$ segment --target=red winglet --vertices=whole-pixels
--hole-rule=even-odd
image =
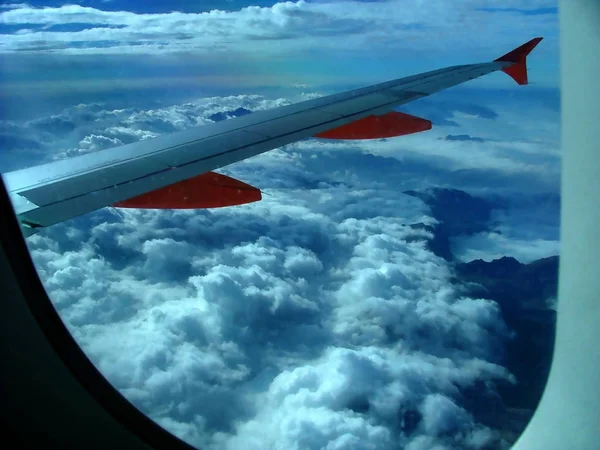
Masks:
[[[514,64],[501,70],[510,76],[520,85],[524,85],[528,84],[526,61],[527,56],[538,44],[543,38],[541,37],[537,37],[524,44],[495,60],[493,61],[502,61],[513,62]]]

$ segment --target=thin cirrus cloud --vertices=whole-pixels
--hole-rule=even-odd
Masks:
[[[418,0],[379,2],[375,8],[368,2],[283,2],[264,7],[247,5],[235,11],[214,10],[197,13],[176,12],[145,14],[128,11],[106,11],[89,6],[67,5],[56,7],[33,8],[26,5],[7,6],[2,13],[3,24],[12,28],[3,35],[2,52],[37,50],[45,49],[60,53],[78,54],[93,53],[160,53],[180,51],[220,51],[260,48],[263,53],[267,51],[280,53],[282,39],[287,41],[284,50],[332,49],[349,50],[381,48],[406,49],[408,42],[413,50],[424,47],[449,50],[458,44],[466,44],[477,49],[485,49],[486,42],[509,43],[502,21],[497,21],[498,9],[488,2],[466,0],[450,4],[440,0],[429,1],[426,6]],[[522,15],[517,8],[502,10],[502,14],[513,21],[511,27],[531,35],[548,34],[555,35],[556,14]],[[527,5],[532,11],[555,3],[551,2]],[[456,22],[469,30],[459,34],[454,31]],[[484,28],[488,39],[482,41],[475,38]],[[487,4],[488,10],[481,8]]]

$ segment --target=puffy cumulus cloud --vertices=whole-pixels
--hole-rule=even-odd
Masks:
[[[4,135],[8,144],[2,157],[11,161],[4,166],[11,170],[21,168],[51,160],[60,159],[155,137],[160,135],[214,122],[210,117],[218,113],[242,107],[252,110],[262,110],[290,104],[289,100],[282,98],[271,99],[256,95],[239,95],[235,96],[201,98],[192,102],[160,108],[144,110],[136,107],[117,109],[111,109],[100,103],[80,104],[66,108],[59,113],[48,116],[20,122],[14,121],[0,121],[0,136]],[[26,160],[22,154],[31,155]]]
[[[360,143],[305,141],[227,167],[223,171],[263,189],[263,201],[238,207],[193,211],[106,209],[53,227],[28,239],[33,258],[52,300],[79,343],[109,380],[144,412],[176,434],[201,448],[405,448],[413,450],[439,448],[503,448],[506,444],[501,433],[471,410],[473,405],[494,398],[497,384],[516,381],[502,366],[505,343],[511,336],[494,301],[464,297],[462,288],[453,284],[453,269],[426,248],[429,231],[410,228],[410,223],[435,223],[426,204],[401,192],[441,184],[461,186],[453,168],[428,156],[418,157],[403,140]],[[286,99],[268,100],[258,95],[207,99],[155,110],[110,110],[82,105],[56,117],[77,125],[67,133],[75,142],[89,145],[141,139],[162,133],[164,126],[179,129],[210,122],[209,116],[240,108],[255,110],[288,103]],[[488,143],[451,142],[455,145],[479,145],[478,151],[485,152]],[[499,181],[512,180],[509,172],[495,168]],[[477,187],[489,186],[489,181],[479,178]],[[53,136],[64,140],[61,128]],[[459,167],[458,146],[454,160]]]
[[[452,401],[451,397],[456,395],[458,385],[471,383],[464,369],[448,360],[443,361],[424,355],[412,355],[399,348],[385,349],[372,346],[356,349],[329,347],[317,361],[282,372],[274,378],[267,391],[258,396],[260,406],[258,414],[252,419],[240,425],[236,437],[223,441],[225,448],[274,448],[380,449],[419,448],[424,438],[434,445],[450,443],[466,448],[481,448],[499,439],[493,431],[475,425],[469,413]],[[487,369],[481,367],[473,370],[471,377],[475,378]],[[476,433],[488,438],[473,442],[472,436]]]
[[[450,283],[450,272],[444,262],[426,251],[422,242],[405,243],[413,231],[397,222],[423,214],[415,201],[411,212],[398,218],[348,219],[340,224],[312,210],[308,202],[286,207],[287,199],[273,192],[266,203],[201,214],[195,212],[125,211],[122,216],[105,214],[103,223],[84,231],[79,242],[52,238],[78,224],[65,224],[29,239],[32,252],[52,298],[84,349],[113,383],[149,415],[194,444],[217,448],[263,448],[269,445],[279,448],[401,448],[426,437],[441,445],[446,442],[464,448],[485,448],[469,444],[472,433],[486,433],[485,445],[499,441],[498,434],[476,422],[465,410],[463,421],[430,407],[430,395],[443,395],[445,407],[461,411],[462,391],[475,383],[512,379],[494,360],[499,360],[507,331],[494,302],[460,297]],[[223,237],[214,241],[206,234]],[[402,202],[403,211],[411,202]]]
[[[91,151],[95,151],[118,146],[124,144],[120,139],[99,135],[92,134],[83,138],[79,143],[79,147],[84,150]]]
[[[135,129],[130,127],[118,126],[110,126],[104,129],[104,136],[99,136],[111,140],[117,140],[125,144],[156,137],[160,134],[145,130]]]
[[[49,51],[67,53],[139,53],[241,51],[247,50],[250,40],[254,51],[258,48],[267,53],[326,48],[342,50],[379,47],[396,50],[410,45],[421,47],[425,38],[427,45],[439,49],[448,49],[459,44],[478,49],[485,49],[488,41],[475,38],[484,29],[487,36],[506,43],[509,33],[505,32],[507,23],[516,30],[527,30],[528,35],[549,35],[556,26],[556,14],[522,14],[552,5],[556,6],[555,2],[528,4],[527,8],[501,5],[502,14],[510,16],[510,20],[497,21],[498,5],[481,0],[465,0],[449,3],[442,0],[429,0],[425,6],[420,0],[394,0],[378,3],[376,7],[366,2],[349,1],[337,2],[300,2],[280,2],[268,7],[246,6],[237,11],[214,10],[201,13],[172,12],[161,14],[138,14],[127,11],[109,11],[77,5],[36,8],[20,4],[9,6],[1,13],[3,23],[19,28],[14,32],[5,35],[0,49],[5,52],[22,51]],[[461,33],[455,32],[457,23],[461,24]]]

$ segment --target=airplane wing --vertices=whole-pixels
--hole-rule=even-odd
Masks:
[[[3,177],[24,233],[27,237],[40,229],[107,206],[157,208],[196,208],[226,206],[260,200],[260,190],[241,182],[211,171],[293,142],[312,137],[328,139],[369,139],[398,136],[431,129],[431,122],[394,111],[398,106],[499,70],[508,74],[519,84],[527,84],[526,57],[543,38],[537,37],[492,62],[453,66],[277,108],[126,145],[7,173]]]

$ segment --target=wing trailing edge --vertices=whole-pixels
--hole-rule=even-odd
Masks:
[[[214,172],[208,172],[162,188],[157,189],[135,197],[113,204],[114,207],[125,208],[160,209],[191,209],[224,207],[245,204],[261,200],[262,195],[259,189],[236,179]]]
[[[520,85],[524,85],[528,84],[526,60],[527,55],[536,47],[543,38],[541,37],[537,37],[533,39],[502,56],[494,60],[496,62],[501,61],[515,63],[501,70],[512,78]]]
[[[432,127],[431,121],[396,111],[393,111],[386,114],[378,116],[372,115],[327,131],[314,135],[315,138],[349,140],[360,140],[386,138],[400,136],[430,130]]]

